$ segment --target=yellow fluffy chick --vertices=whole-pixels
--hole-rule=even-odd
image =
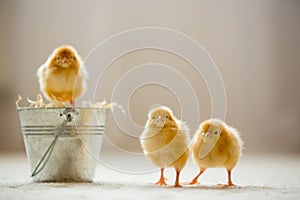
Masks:
[[[70,46],[65,45],[57,48],[43,65],[39,68],[37,74],[39,79],[40,89],[47,99],[51,101],[56,99],[60,99],[64,102],[70,102],[70,104],[74,106],[74,100],[82,94],[84,90],[84,86],[85,70],[82,64],[82,60],[74,48]]]
[[[228,178],[228,182],[226,185],[230,186],[234,186],[231,179],[231,171],[236,165],[241,155],[243,143],[240,137],[238,132],[233,128],[229,126],[224,122],[220,120],[216,119],[210,119],[200,124],[199,128],[196,133],[194,137],[192,145],[192,149],[193,157],[194,161],[200,169],[199,173],[189,184],[196,184],[199,176],[208,168],[223,167],[227,168]]]
[[[164,106],[160,106],[151,110],[148,115],[148,120],[145,127],[140,139],[141,141],[141,145],[145,154],[152,162],[156,166],[160,167],[161,171],[161,175],[159,180],[156,184],[161,186],[166,185],[164,174],[164,167],[174,167],[176,171],[176,179],[174,187],[181,187],[179,180],[180,173],[185,165],[189,155],[189,134],[187,126],[181,121],[176,119],[170,109]]]

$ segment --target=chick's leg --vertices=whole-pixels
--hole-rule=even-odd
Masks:
[[[199,184],[198,179],[202,173],[205,173],[203,172],[207,169],[205,168],[201,168],[199,173],[195,178],[194,176],[193,180],[189,183],[190,185]]]
[[[228,181],[227,185],[230,186],[234,186],[236,185],[232,183],[231,176],[231,170],[227,170],[228,176]]]
[[[232,170],[231,169],[227,169],[228,179],[228,183],[226,184],[218,184],[216,185],[223,186],[236,186],[236,185],[232,183],[231,176],[231,172]]]
[[[75,105],[75,104],[74,100],[71,100],[70,103],[73,108]]]
[[[155,184],[162,186],[167,185],[165,181],[166,179],[164,176],[164,168],[161,168],[161,173],[160,178]]]
[[[182,187],[179,183],[179,179],[180,173],[181,171],[176,169],[176,178],[175,182],[174,187]]]

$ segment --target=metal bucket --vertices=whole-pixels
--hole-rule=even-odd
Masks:
[[[100,108],[19,108],[18,112],[27,155],[30,164],[31,174],[34,181],[39,182],[89,182],[93,181],[96,165],[96,161],[92,156],[99,156],[101,147],[106,117],[106,109]]]

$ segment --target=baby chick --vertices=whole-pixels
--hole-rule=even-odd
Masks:
[[[150,111],[148,115],[148,120],[145,127],[140,139],[143,150],[145,154],[152,162],[156,166],[160,167],[161,171],[160,180],[155,183],[161,186],[166,185],[164,174],[164,167],[174,167],[176,171],[176,179],[174,187],[182,187],[179,183],[179,177],[181,171],[185,165],[189,155],[189,151],[188,147],[189,143],[189,132],[187,126],[182,122],[176,119],[170,109],[164,106],[160,106]]]
[[[224,167],[227,169],[228,177],[228,181],[227,186],[234,186],[231,179],[231,173],[232,169],[236,166],[238,160],[242,153],[243,143],[240,137],[238,132],[233,128],[229,126],[222,121],[217,119],[210,119],[200,124],[199,128],[196,133],[193,140],[192,147],[193,157],[194,161],[200,169],[199,173],[189,184],[196,184],[198,178],[207,168]]]
[[[70,102],[71,105],[74,106],[74,100],[82,94],[84,90],[84,86],[85,70],[82,64],[82,60],[74,48],[70,46],[61,46],[54,50],[52,54],[48,59],[38,70],[37,74],[39,79],[40,89],[47,99],[51,101],[56,99],[60,99],[64,102]]]

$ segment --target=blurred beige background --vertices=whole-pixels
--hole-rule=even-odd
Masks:
[[[193,38],[204,46],[219,68],[225,84],[227,97],[227,108],[226,121],[239,129],[245,141],[246,152],[300,153],[300,81],[299,77],[300,71],[300,1],[263,0],[197,1],[164,0],[143,1],[139,0],[127,1],[94,1],[54,0],[50,1],[20,0],[5,1],[0,0],[0,57],[1,61],[0,82],[0,152],[25,151],[14,102],[18,94],[34,98],[39,91],[36,70],[46,59],[55,47],[64,44],[71,44],[77,49],[83,58],[99,43],[112,35],[128,29],[151,26],[175,29]],[[198,97],[202,120],[210,116],[210,98],[206,87],[201,76],[197,75],[191,66],[179,57],[165,52],[145,50],[128,54],[112,64],[101,82],[102,91],[99,95],[100,100],[105,98],[109,100],[114,85],[121,75],[135,66],[150,62],[164,63],[181,72],[191,83]],[[135,92],[130,100],[130,114],[137,124],[144,126],[149,105],[160,102],[173,108],[177,117],[181,114],[178,102],[173,94],[165,88],[153,85],[142,88]],[[106,138],[103,148],[109,149],[111,142],[125,150],[135,152],[140,150],[136,139],[125,136],[115,125],[110,114],[107,123]]]

